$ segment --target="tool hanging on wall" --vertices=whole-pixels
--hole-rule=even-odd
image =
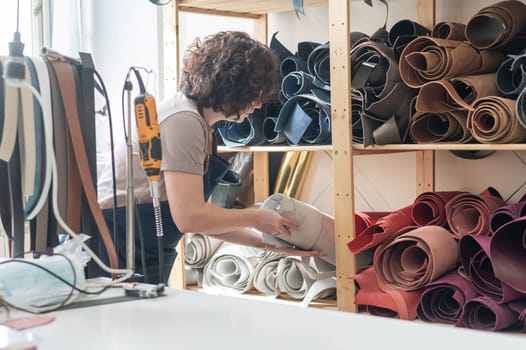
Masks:
[[[159,254],[159,277],[160,281],[164,281],[163,267],[164,263],[163,240],[163,229],[160,202],[161,197],[160,186],[162,156],[161,143],[156,104],[154,97],[147,92],[140,73],[136,67],[131,67],[129,70],[134,72],[139,86],[140,94],[134,98],[134,107],[136,120],[137,138],[141,165],[145,172],[148,179],[154,212]],[[127,250],[127,264],[129,268],[134,263],[134,237],[127,236],[128,245]],[[129,159],[128,166],[129,171],[128,176],[128,191],[133,192],[133,186],[132,182],[133,176],[130,172],[132,168],[131,149],[131,138],[128,136],[128,155]],[[129,236],[133,236],[134,219],[133,212],[134,203],[128,200],[128,204],[132,209],[128,209],[127,216],[128,230],[132,232]]]

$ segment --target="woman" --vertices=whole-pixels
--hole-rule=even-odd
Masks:
[[[287,248],[269,247],[263,242],[262,233],[289,235],[288,227],[300,227],[298,223],[281,216],[274,211],[254,208],[240,209],[226,209],[207,203],[208,197],[226,169],[226,165],[214,153],[215,142],[212,126],[220,120],[241,122],[256,109],[276,97],[279,84],[279,72],[277,60],[269,48],[251,38],[245,33],[229,31],[206,37],[203,42],[196,40],[185,53],[180,83],[180,91],[172,98],[159,104],[158,112],[163,156],[162,169],[165,186],[161,207],[163,217],[165,262],[163,272],[166,281],[176,256],[175,247],[182,236],[182,232],[196,232],[213,235],[217,238],[236,243],[293,255],[319,255],[319,252],[308,252]],[[145,274],[147,283],[159,282],[158,263],[158,254],[153,211],[146,178],[141,171],[134,171],[134,185],[140,224],[143,232],[145,264],[140,260],[140,249],[136,249],[136,271]],[[125,208],[119,208],[117,221],[119,225],[118,254],[120,263],[125,262]],[[113,227],[112,210],[106,209],[105,214],[109,227]],[[109,200],[101,197],[101,206],[108,208]],[[136,235],[136,244],[138,248],[140,235]],[[123,186],[119,197],[125,194]],[[118,203],[126,203],[120,197]]]

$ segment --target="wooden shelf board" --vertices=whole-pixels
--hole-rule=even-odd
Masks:
[[[180,0],[177,2],[179,11],[202,12],[211,14],[215,11],[220,15],[236,14],[240,16],[261,15],[273,12],[293,11],[292,1],[288,0],[267,0],[263,1],[259,0]],[[327,0],[304,0],[304,7],[310,7],[323,5],[327,4]]]
[[[316,145],[308,146],[310,145],[294,146],[286,146],[282,145],[278,146],[255,146],[241,147],[231,148],[224,146],[218,146],[218,153],[233,152],[276,152],[299,151],[332,151],[332,145]]]
[[[405,152],[431,150],[440,151],[458,150],[487,151],[491,150],[498,151],[526,151],[526,144],[393,144],[389,145],[374,145],[366,147],[362,145],[353,145],[353,155],[374,154]],[[224,146],[218,146],[218,152],[222,153],[229,152],[277,152],[300,151],[332,151],[332,145],[317,145],[287,146],[283,145],[275,146],[267,145],[269,146],[252,146],[231,148]]]
[[[236,297],[246,299],[291,305],[295,306],[302,307],[301,300],[296,300],[285,294],[281,294],[280,296],[276,297],[271,296],[267,296],[260,294],[255,290],[250,290],[247,292],[242,294],[230,293],[221,294],[217,292],[204,289],[200,288],[196,285],[188,285],[185,289],[203,293],[217,295],[223,295],[231,297]],[[336,300],[330,299],[319,299],[312,302],[309,306],[310,307],[320,308],[333,310],[337,310]]]

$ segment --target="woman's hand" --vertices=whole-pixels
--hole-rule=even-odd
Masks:
[[[262,249],[266,251],[268,251],[281,254],[293,256],[305,257],[316,256],[321,256],[325,255],[320,251],[316,250],[304,250],[293,247],[282,247],[270,245],[265,245]]]
[[[256,220],[256,224],[254,228],[266,234],[271,235],[275,235],[279,234],[285,236],[290,236],[289,228],[298,228],[300,224],[294,221],[280,215],[275,211],[270,210],[266,209],[258,209],[258,216]]]

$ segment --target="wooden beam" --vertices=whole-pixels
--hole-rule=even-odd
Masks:
[[[331,77],[331,106],[332,128],[333,158],[333,168],[335,199],[335,226],[336,260],[337,294],[337,305],[339,310],[357,312],[354,302],[355,288],[353,277],[356,272],[356,258],[347,247],[347,243],[355,237],[354,210],[354,192],[352,135],[351,116],[351,78],[350,55],[350,26],[349,22],[350,8],[350,1],[334,0],[329,0],[329,38],[331,46],[330,51]]]
[[[435,24],[436,18],[436,0],[417,0],[416,7],[416,19],[418,23],[428,28],[428,29],[432,29]]]

